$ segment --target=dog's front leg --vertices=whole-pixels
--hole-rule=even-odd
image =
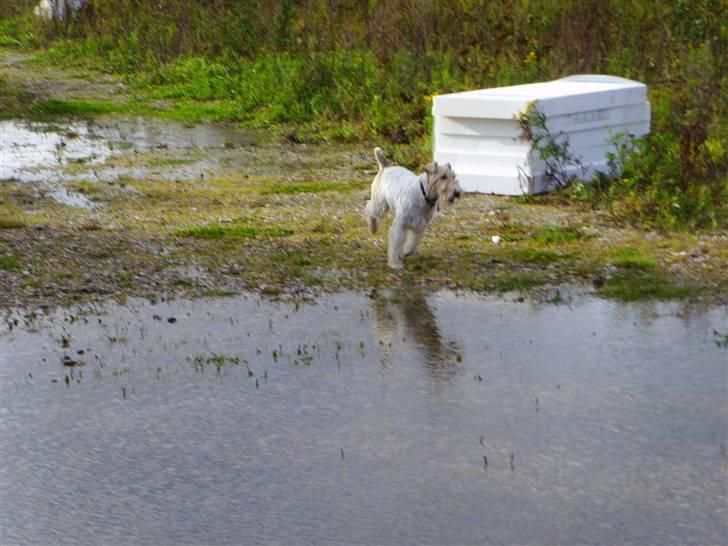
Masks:
[[[394,269],[402,269],[404,265],[403,262],[403,255],[402,251],[406,238],[406,231],[404,223],[396,218],[395,218],[390,229],[389,235],[388,254],[388,266]]]
[[[407,230],[407,238],[403,248],[403,256],[406,257],[411,255],[415,253],[421,241],[424,234],[424,230]]]

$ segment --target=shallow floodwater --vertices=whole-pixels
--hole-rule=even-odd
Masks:
[[[2,543],[213,544],[267,543],[470,544],[726,544],[728,353],[724,344],[728,315],[725,308],[689,312],[669,304],[623,305],[587,297],[559,305],[440,293],[433,295],[401,290],[372,299],[359,294],[341,294],[300,305],[267,302],[252,296],[153,303],[141,300],[32,315],[17,310],[4,326],[0,353],[2,489]]]
[[[254,135],[249,131],[242,131],[231,124],[219,123],[188,125],[179,122],[138,117],[134,118],[103,118],[99,120],[69,121],[58,123],[11,120],[0,121],[0,181],[9,179],[43,184],[50,197],[63,204],[91,209],[96,205],[83,195],[64,188],[62,183],[77,180],[88,180],[108,183],[121,177],[141,178],[156,177],[171,179],[192,179],[220,165],[215,157],[211,157],[210,151],[248,145],[254,142]],[[142,160],[119,165],[106,163],[114,156],[125,156],[156,151],[160,158],[158,169]],[[207,154],[197,157],[194,152],[204,150]]]

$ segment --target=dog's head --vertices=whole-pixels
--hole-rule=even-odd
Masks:
[[[436,192],[438,196],[438,200],[445,200],[450,204],[454,203],[455,199],[461,196],[462,190],[450,163],[440,165],[436,162],[432,162],[425,165],[424,169],[427,175],[428,187],[428,193],[432,192]]]

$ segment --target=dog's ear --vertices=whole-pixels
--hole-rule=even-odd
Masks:
[[[438,167],[437,162],[433,161],[425,165],[424,168],[425,172],[429,175],[433,174],[437,171]]]

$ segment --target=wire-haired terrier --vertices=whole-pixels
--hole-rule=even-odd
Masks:
[[[451,204],[460,196],[462,191],[450,164],[438,165],[435,161],[425,165],[423,174],[418,175],[400,166],[391,166],[379,146],[373,150],[380,169],[372,183],[371,198],[367,203],[366,210],[370,231],[375,234],[378,229],[379,221],[391,208],[394,218],[389,232],[388,255],[388,265],[395,269],[403,269],[403,258],[415,252],[424,234],[425,230],[441,201],[446,201]]]

